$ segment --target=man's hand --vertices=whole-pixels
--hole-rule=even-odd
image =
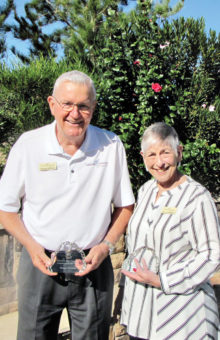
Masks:
[[[44,249],[41,245],[34,241],[30,247],[27,247],[27,251],[28,251],[30,256],[32,260],[33,265],[37,268],[43,273],[50,276],[54,276],[58,274],[56,273],[51,272],[48,268],[52,263],[51,259],[46,255]]]
[[[77,276],[83,276],[94,270],[98,268],[103,261],[108,255],[109,253],[109,249],[107,245],[103,243],[101,243],[91,248],[91,249],[89,253],[85,258],[86,265],[86,269],[82,272],[78,272],[74,274]]]
[[[130,272],[131,271],[122,270],[121,272],[128,277],[133,280],[156,287],[156,288],[160,288],[161,287],[159,275],[156,274],[148,269],[146,262],[143,258],[142,263],[142,267],[141,264],[137,261],[139,260],[135,259],[136,268],[133,269],[134,273]]]

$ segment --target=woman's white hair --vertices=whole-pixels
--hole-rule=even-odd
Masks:
[[[90,92],[90,97],[91,101],[95,101],[96,99],[96,92],[94,84],[92,80],[89,76],[84,73],[77,70],[73,70],[62,74],[56,79],[53,90],[53,95],[54,95],[58,86],[63,82],[71,82],[75,84],[85,85],[89,88]]]
[[[158,141],[158,139],[166,143],[171,146],[177,156],[178,152],[178,147],[180,144],[179,138],[177,133],[175,129],[172,127],[163,122],[158,122],[149,126],[144,132],[141,142],[141,150],[143,154],[145,154],[148,148],[153,144]]]

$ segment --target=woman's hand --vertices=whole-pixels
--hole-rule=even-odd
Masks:
[[[146,262],[143,258],[142,260],[142,264],[139,263],[137,259],[134,259],[136,266],[137,267],[133,269],[134,273],[133,273],[129,271],[123,270],[121,272],[128,277],[133,280],[156,287],[156,288],[160,288],[161,287],[159,275],[156,274],[148,269]]]

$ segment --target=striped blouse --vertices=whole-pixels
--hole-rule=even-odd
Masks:
[[[159,274],[161,283],[161,289],[146,285],[126,278],[122,308],[121,323],[127,326],[127,332],[132,336],[151,340],[218,339],[219,318],[216,298],[212,287],[209,281],[210,276],[220,268],[220,233],[216,208],[209,192],[200,184],[188,176],[186,181],[174,189],[163,192],[159,199],[155,202],[158,189],[154,179],[147,182],[140,188],[137,206],[129,223],[127,239],[128,252],[131,253],[140,248],[139,260],[144,257],[150,269]]]

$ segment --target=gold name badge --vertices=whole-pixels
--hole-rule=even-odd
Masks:
[[[57,170],[57,164],[56,162],[53,162],[49,163],[40,163],[39,166],[39,170],[42,171]]]
[[[175,214],[177,210],[177,208],[175,207],[165,207],[162,209],[162,213],[165,214]]]

